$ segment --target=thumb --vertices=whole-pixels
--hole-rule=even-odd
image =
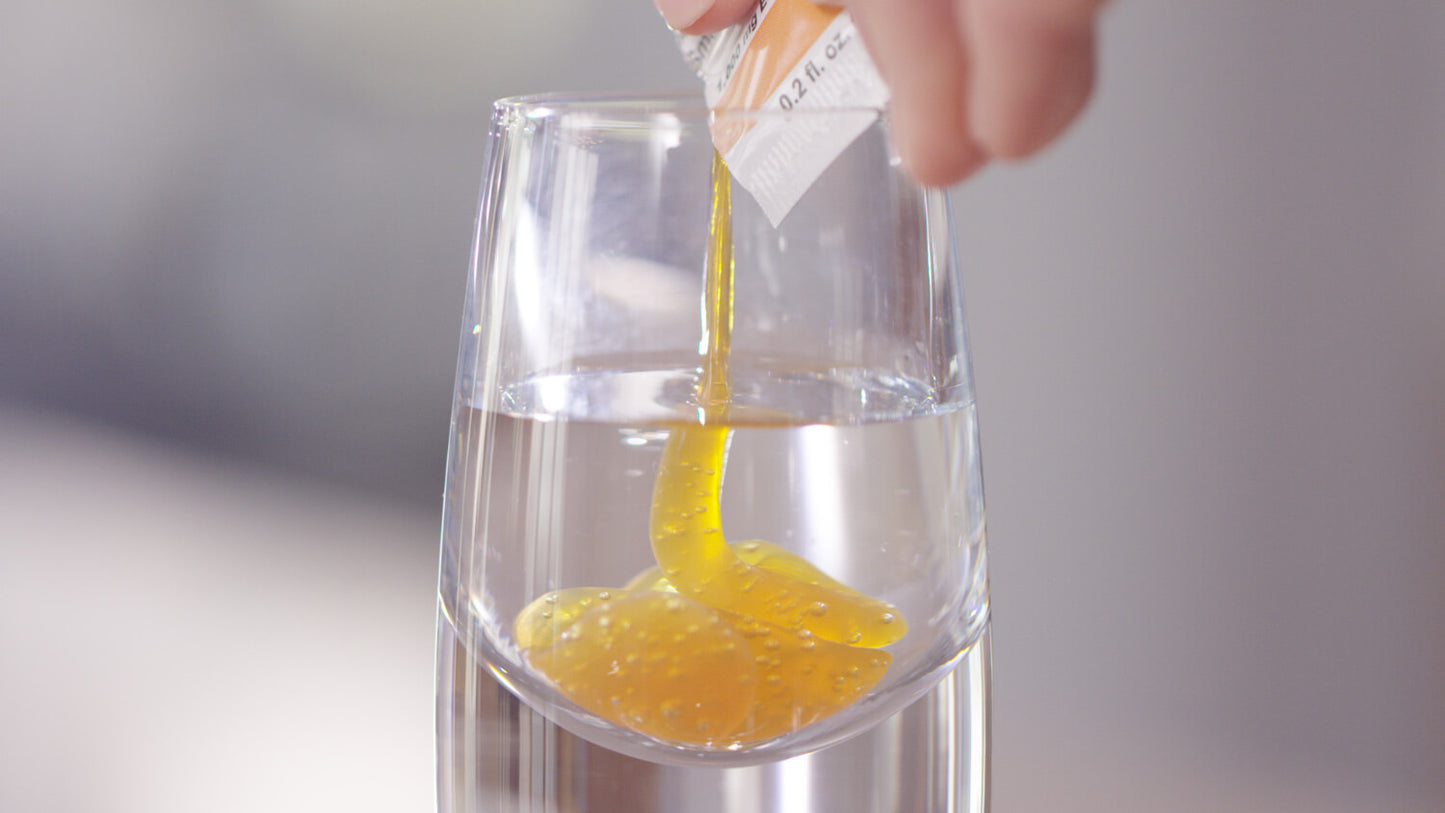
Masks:
[[[653,0],[670,28],[689,34],[704,34],[713,32],[740,21],[753,9],[756,0]]]

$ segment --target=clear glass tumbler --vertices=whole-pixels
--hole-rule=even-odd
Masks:
[[[987,805],[988,607],[983,503],[974,396],[948,196],[915,185],[897,165],[883,111],[868,109],[723,114],[687,97],[620,98],[547,95],[500,101],[495,107],[460,348],[441,554],[438,682],[439,807],[441,811],[657,811],[774,813],[986,810]],[[776,225],[714,159],[713,133],[764,127],[801,138],[824,129],[860,133]]]

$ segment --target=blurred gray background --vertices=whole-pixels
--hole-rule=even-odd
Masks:
[[[490,100],[538,90],[677,89],[692,82],[648,2],[223,0],[25,3],[0,0],[0,810],[428,810],[431,803],[430,700],[434,560],[457,329]],[[956,191],[988,478],[995,616],[996,810],[1440,811],[1445,808],[1445,5],[1435,0],[1117,2],[1103,25],[1101,91],[1077,129],[1037,161],[989,170]]]

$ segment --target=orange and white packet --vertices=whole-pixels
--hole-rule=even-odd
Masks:
[[[862,44],[849,14],[841,9],[816,5],[808,0],[760,0],[749,19],[715,34],[678,37],[684,58],[703,80],[706,102],[712,110],[803,112],[808,110],[839,109],[857,111],[833,116],[719,117],[713,125],[714,142],[737,181],[752,194],[775,227],[830,164],[871,124],[888,100],[888,91]]]

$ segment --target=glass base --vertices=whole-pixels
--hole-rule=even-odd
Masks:
[[[895,813],[984,813],[988,810],[989,692],[989,636],[987,629],[948,677],[921,699],[855,738],[823,750],[771,764],[737,768],[690,768],[662,765],[624,756],[572,735],[517,699],[471,658],[442,618],[438,663],[438,813]]]

